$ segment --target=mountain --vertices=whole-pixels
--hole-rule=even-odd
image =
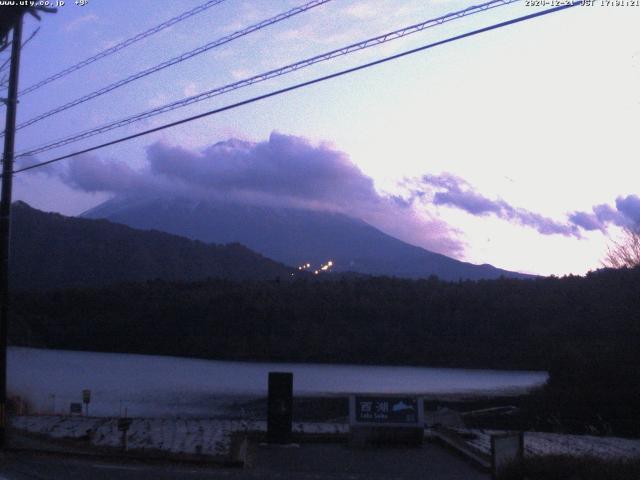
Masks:
[[[207,242],[223,243],[238,242],[268,257],[292,266],[308,263],[317,266],[330,260],[334,263],[334,271],[350,271],[367,274],[386,275],[409,278],[420,278],[435,275],[444,280],[473,279],[492,279],[500,276],[526,278],[531,276],[499,269],[487,264],[476,265],[459,261],[406,243],[384,233],[363,221],[342,214],[287,208],[243,205],[211,201],[196,201],[171,198],[156,199],[112,199],[84,213],[85,218],[104,218],[136,228],[159,230]]]
[[[11,272],[11,285],[16,288],[35,288],[103,285],[120,282],[156,279],[190,281],[213,277],[237,280],[287,278],[292,272],[291,268],[266,258],[238,244],[213,245],[157,231],[142,231],[108,221],[69,217],[54,213],[46,213],[35,209],[23,202],[17,202],[12,205]]]

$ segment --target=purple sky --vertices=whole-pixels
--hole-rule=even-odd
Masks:
[[[43,209],[76,215],[112,196],[138,192],[175,194],[338,211],[356,216],[405,241],[464,260],[515,270],[547,274],[581,273],[599,267],[609,241],[620,234],[620,228],[640,222],[640,199],[637,136],[640,108],[640,38],[637,34],[640,7],[581,7],[455,43],[341,79],[242,108],[16,177],[15,197]],[[334,0],[325,5],[235,41],[19,131],[17,142],[19,151],[360,40],[475,4],[461,1]],[[20,99],[19,123],[125,77],[305,2],[229,0]],[[203,2],[187,0],[179,2],[114,0],[77,7],[72,2],[41,22],[41,30],[24,50],[20,88],[25,88],[58,71]],[[163,115],[23,161],[23,165],[124,135],[519,15],[536,11],[521,2],[468,18]],[[26,36],[39,25],[29,18],[25,26]]]

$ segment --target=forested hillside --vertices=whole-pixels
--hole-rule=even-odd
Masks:
[[[57,348],[176,355],[221,359],[314,362],[341,362],[509,369],[547,369],[551,374],[550,384],[526,410],[527,428],[558,428],[559,422],[580,433],[596,422],[600,430],[640,436],[640,416],[636,407],[640,402],[640,269],[602,271],[579,277],[446,283],[435,278],[418,281],[363,277],[251,282],[214,280],[192,283],[157,281],[100,288],[15,293],[13,300],[10,339],[13,344]]]
[[[46,288],[72,286],[93,286],[151,279],[190,281],[213,277],[239,280],[252,279],[288,278],[293,269],[264,257],[239,244],[220,245],[208,244],[156,231],[142,231],[103,220],[82,219],[39,211],[22,202],[17,202],[12,206],[11,281],[13,288]]]
[[[555,358],[575,351],[608,362],[636,355],[640,337],[640,270],[601,271],[588,276],[529,280],[505,279],[490,281],[448,283],[434,279],[416,281],[385,278],[355,278],[332,281],[301,280],[283,283],[273,281],[240,283],[218,280],[186,284],[158,281],[97,289],[76,289],[45,293],[23,293],[16,296],[13,309],[16,322],[30,327],[33,341],[51,347],[196,356],[211,358],[369,363],[391,363],[477,367],[543,369],[551,368]],[[26,339],[13,337],[16,343],[25,343]]]

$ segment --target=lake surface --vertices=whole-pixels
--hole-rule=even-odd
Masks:
[[[342,395],[352,393],[407,393],[424,395],[471,394],[514,394],[523,393],[547,381],[547,372],[460,369],[413,367],[235,362],[143,355],[68,351],[10,347],[8,351],[8,388],[10,393],[27,399],[38,413],[67,413],[71,402],[82,402],[82,389],[91,389],[90,415],[119,415],[126,408],[129,416],[183,415],[188,416],[217,415],[230,404],[247,399],[263,397],[267,392],[267,376],[270,371],[292,372],[294,376],[294,395],[301,396]]]

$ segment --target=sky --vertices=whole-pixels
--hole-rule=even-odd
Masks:
[[[637,161],[640,118],[640,6],[580,6],[447,44],[345,76],[14,176],[14,197],[41,209],[75,216],[115,196],[161,194],[338,211],[355,216],[404,241],[462,260],[523,272],[547,275],[582,274],[600,267],[609,244],[620,237],[622,227],[640,224],[640,168]],[[245,36],[19,130],[16,149],[19,153],[55,140],[378,35],[478,4],[459,0],[335,0]],[[303,4],[305,0],[228,0],[20,98],[18,124],[164,61]],[[61,70],[201,4],[204,0],[156,1],[90,0],[82,7],[69,0],[55,14],[25,21],[25,37],[41,28],[22,51],[20,91]],[[520,1],[461,19],[151,118],[69,145],[18,160],[18,168],[426,44],[544,9]],[[7,57],[7,51],[0,53],[0,65]]]

